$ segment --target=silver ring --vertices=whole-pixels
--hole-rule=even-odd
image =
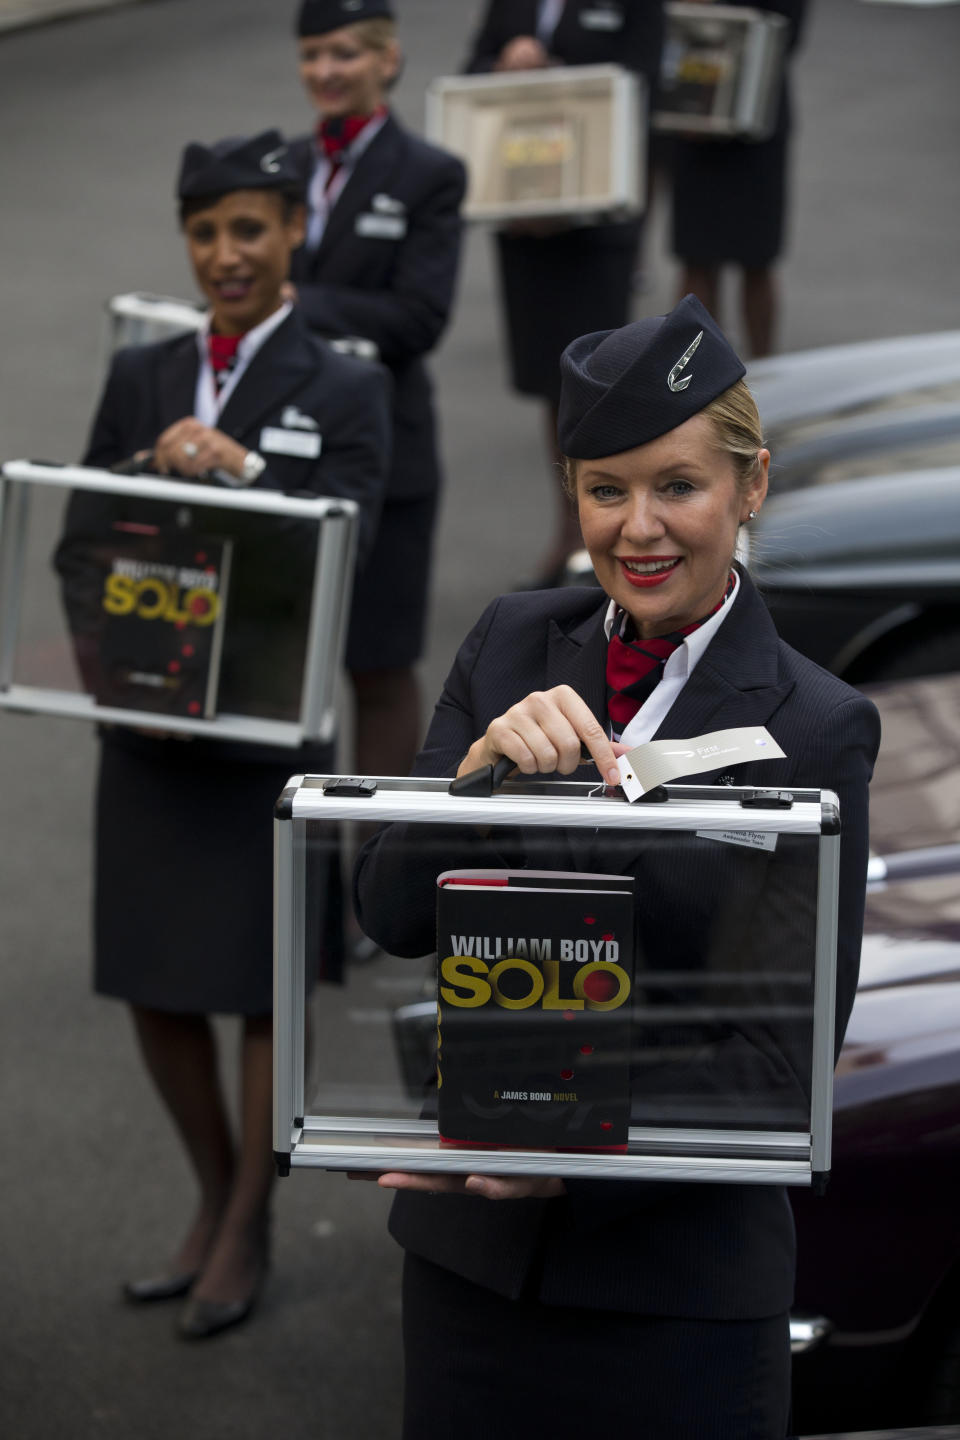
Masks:
[[[198,453],[198,446],[193,442],[188,441],[183,443],[182,448],[184,454],[190,458],[195,457]]]

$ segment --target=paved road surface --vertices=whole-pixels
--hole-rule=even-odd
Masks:
[[[399,1375],[397,1252],[384,1233],[385,1200],[372,1188],[318,1175],[296,1175],[278,1193],[274,1269],[262,1307],[250,1327],[205,1347],[187,1348],[170,1338],[170,1312],[130,1313],[117,1301],[118,1279],[158,1259],[190,1207],[188,1176],[135,1058],[124,1012],[88,995],[89,842],[94,741],[81,725],[0,717],[4,827],[0,841],[0,1084],[2,1315],[0,1322],[0,1431],[16,1440],[168,1440],[254,1440],[267,1434],[346,1440],[396,1436]],[[260,0],[157,0],[0,38],[0,90],[4,108],[0,418],[1,454],[71,459],[81,447],[103,360],[102,300],[126,288],[191,293],[170,203],[177,153],[185,140],[306,121],[293,73],[286,9]],[[954,77],[960,12],[820,0],[814,11],[799,73],[800,122],[793,248],[785,272],[784,344],[793,347],[960,325],[955,269],[960,182],[954,149],[960,103]],[[436,615],[425,681],[435,691],[455,645],[487,599],[536,568],[548,492],[536,408],[507,394],[503,381],[486,235],[470,238],[456,322],[436,367],[449,481],[437,565]],[[418,125],[427,79],[456,66],[476,5],[463,0],[404,0],[405,33],[411,56],[397,99],[402,116]],[[386,1053],[386,1013],[416,980],[415,972],[370,967],[332,1004],[353,1015],[363,1053]],[[638,309],[652,314],[670,304],[675,281],[656,212]],[[328,1024],[330,1050],[353,1048]]]

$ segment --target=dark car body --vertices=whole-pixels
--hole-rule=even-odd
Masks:
[[[795,1358],[795,1400],[797,1433],[886,1425],[960,1422],[960,674],[875,687],[870,693],[880,708],[885,732],[871,800],[871,869],[860,985],[835,1079],[833,1164],[827,1194],[792,1191],[799,1246],[796,1316],[818,1321],[823,1340]]]
[[[837,347],[782,356],[753,365],[747,377],[757,401],[772,456],[770,496],[748,534],[750,566],[785,640],[852,683],[951,670],[960,666],[960,333],[951,333]]]

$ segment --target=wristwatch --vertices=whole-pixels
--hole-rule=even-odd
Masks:
[[[263,456],[254,450],[247,450],[242,463],[238,482],[243,485],[253,485],[260,477],[266,468],[266,462]]]

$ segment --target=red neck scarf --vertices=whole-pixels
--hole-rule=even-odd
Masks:
[[[641,640],[636,639],[632,620],[625,627],[625,639],[615,633],[610,638],[606,660],[607,708],[615,737],[619,736],[648,698],[660,680],[667,660],[689,635],[720,609],[734,589],[735,577],[731,571],[722,600],[700,620],[667,635]]]
[[[244,335],[232,336],[223,336],[212,332],[207,335],[207,349],[214,376],[215,387],[218,393],[237,364],[237,349]]]
[[[344,153],[371,122],[386,115],[386,106],[381,105],[369,115],[352,115],[320,120],[315,131],[317,150],[329,159],[335,171],[343,164]]]

